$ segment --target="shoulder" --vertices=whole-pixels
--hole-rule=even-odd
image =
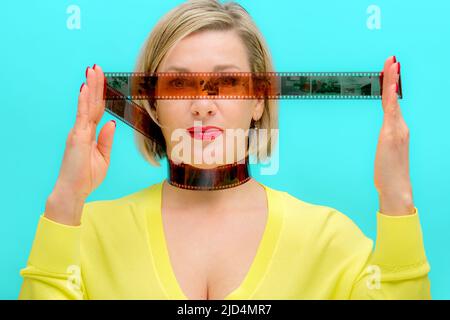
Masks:
[[[274,189],[271,189],[272,197],[276,197],[279,205],[283,211],[284,231],[290,233],[296,237],[300,237],[304,240],[311,241],[319,246],[332,247],[339,250],[348,250],[356,246],[361,245],[365,247],[372,246],[372,240],[367,237],[352,219],[342,212],[335,208],[330,206],[318,204],[302,200],[288,192]]]
[[[302,221],[307,221],[314,222],[317,226],[326,227],[353,228],[357,227],[355,223],[346,215],[333,207],[314,203],[303,200],[295,196],[289,192],[271,188],[270,189],[269,195],[282,209],[286,218],[289,219],[299,219]]]
[[[90,224],[99,224],[100,221],[102,225],[120,224],[130,220],[143,219],[145,214],[150,209],[149,206],[154,205],[160,200],[159,197],[158,191],[161,186],[162,182],[158,182],[144,188],[142,188],[130,194],[112,199],[104,200],[98,200],[86,202],[83,208],[82,219],[82,224],[86,226]]]

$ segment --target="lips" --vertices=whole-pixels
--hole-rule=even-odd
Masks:
[[[203,126],[201,127],[191,127],[187,129],[192,138],[196,139],[205,140],[213,140],[217,137],[221,135],[223,133],[223,129],[219,127],[213,126]]]

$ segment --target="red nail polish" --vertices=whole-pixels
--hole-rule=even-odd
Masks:
[[[111,120],[114,124],[115,127],[116,125],[116,121],[115,120]]]
[[[103,100],[106,100],[107,82],[106,78],[104,75],[104,80],[103,95]]]
[[[88,75],[89,65],[86,69],[85,75],[86,73],[86,79]]]
[[[80,87],[80,93],[82,91],[82,87],[83,88],[85,83],[83,82],[81,86]]]
[[[399,75],[400,71],[400,62],[398,62],[398,68],[397,72]]]
[[[94,63],[93,68],[95,71],[96,64],[95,65]]]
[[[398,89],[399,89],[398,83],[396,83],[396,93],[398,93]]]
[[[396,63],[397,62],[396,57],[394,54],[393,58],[393,62]]]
[[[382,95],[383,83],[384,72],[382,71],[380,74],[379,80],[380,90],[380,95]]]

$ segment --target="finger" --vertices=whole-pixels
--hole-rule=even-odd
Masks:
[[[397,62],[392,64],[389,68],[389,80],[387,81],[390,81],[389,85],[398,82],[400,69],[400,63],[398,60]]]
[[[76,118],[74,126],[74,130],[80,132],[78,131],[86,130],[88,126],[89,113],[88,98],[89,90],[87,86],[83,83],[80,88],[80,92],[78,98],[78,105]]]
[[[115,122],[116,121],[112,120],[106,123],[101,130],[99,134],[97,146],[100,152],[104,158],[107,163],[109,163],[110,159],[110,155],[112,147],[113,142],[113,138],[116,126]]]
[[[395,95],[395,98],[398,98],[396,94],[398,90],[398,83],[400,67],[400,62],[396,61],[398,62],[392,64],[389,68],[389,78],[388,83],[389,87],[393,86],[394,90],[390,90],[390,100],[391,104],[393,101],[392,99]],[[397,101],[397,99],[394,100]]]
[[[96,97],[96,91],[97,83],[95,74],[95,70],[94,70],[89,67],[88,67],[86,72],[87,84],[90,90],[89,91],[88,101],[89,103],[89,109],[90,121],[94,120],[95,111]]]
[[[91,135],[92,140],[95,140],[97,122],[95,122],[96,102],[96,86],[95,71],[89,67],[88,66],[86,73],[87,81],[87,85],[89,89],[88,101],[89,109],[89,124],[88,124],[91,128]]]
[[[393,64],[397,62],[395,55],[393,55],[386,59],[385,63],[384,64],[383,70],[385,77],[389,77],[389,74],[387,74],[390,69],[390,68]]]
[[[395,56],[391,56],[387,59],[386,60],[383,69],[383,89],[382,87],[383,93],[386,92],[387,92],[389,86],[391,82],[391,76],[390,69],[392,66],[396,61],[396,57]],[[384,93],[382,99],[383,98],[385,97]]]
[[[98,65],[94,65],[94,68],[96,76],[96,85],[97,83],[96,92],[96,109],[94,118],[96,123],[99,123],[104,113],[105,109],[105,101],[103,98],[104,82],[105,78],[102,68]]]
[[[400,106],[398,100],[398,89],[399,89],[397,80],[396,82],[392,83],[388,89],[385,110],[385,115],[392,119],[398,120],[401,116],[401,111]]]

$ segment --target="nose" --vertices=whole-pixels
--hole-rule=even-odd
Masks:
[[[213,99],[196,99],[198,100],[193,100],[191,106],[191,112],[195,119],[197,120],[201,120],[206,119],[215,115],[217,110],[217,108]]]

